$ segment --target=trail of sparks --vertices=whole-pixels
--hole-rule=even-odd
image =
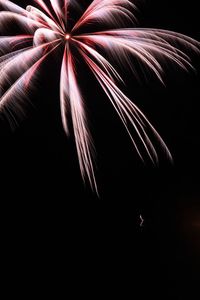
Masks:
[[[140,217],[140,227],[143,227],[144,225],[144,220],[141,214]]]
[[[60,104],[63,127],[67,135],[71,135],[68,124],[68,116],[71,114],[74,133],[81,173],[84,180],[88,179],[92,188],[97,192],[97,187],[93,164],[93,145],[87,122],[84,106],[84,102],[76,75],[77,70],[72,46],[76,48],[103,89],[125,127],[140,158],[144,160],[144,149],[153,163],[158,163],[158,157],[155,146],[147,134],[147,130],[151,129],[169,158],[172,159],[170,152],[158,133],[138,107],[123,93],[118,84],[123,81],[117,69],[110,63],[109,58],[122,65],[130,65],[130,54],[147,68],[164,84],[163,77],[164,72],[163,68],[165,60],[170,61],[185,70],[194,68],[185,49],[189,47],[192,51],[199,52],[199,42],[182,34],[159,29],[137,28],[123,28],[128,20],[134,26],[136,19],[134,13],[137,8],[130,0],[94,0],[88,7],[69,32],[68,29],[70,7],[76,10],[78,3],[74,0],[49,0],[48,4],[42,0],[34,0],[36,6],[28,5],[25,9],[8,0],[0,0],[0,17],[1,31],[6,31],[10,21],[18,23],[26,33],[15,36],[0,36],[0,111],[7,114],[13,126],[17,124],[17,117],[25,115],[23,99],[26,100],[27,89],[33,82],[35,76],[41,64],[51,52],[55,52],[59,46],[64,47],[60,78]],[[107,24],[117,29],[93,32],[93,23]],[[88,24],[91,28],[91,33],[81,34],[80,31]],[[134,131],[140,140],[138,145],[133,135]],[[133,72],[138,76],[133,66],[131,66]],[[142,215],[140,216],[142,227],[143,223]],[[182,45],[180,50],[176,45]],[[107,51],[107,58],[103,55]]]

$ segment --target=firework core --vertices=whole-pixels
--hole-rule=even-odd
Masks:
[[[66,40],[69,40],[70,38],[70,34],[66,34],[65,37]]]

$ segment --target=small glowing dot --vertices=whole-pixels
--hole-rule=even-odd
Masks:
[[[70,39],[70,35],[68,34],[66,34],[65,37],[66,40],[69,40]]]

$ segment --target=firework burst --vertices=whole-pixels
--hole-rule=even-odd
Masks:
[[[177,47],[178,43],[184,47],[188,47],[194,51],[199,51],[199,43],[191,38],[174,32],[157,29],[135,28],[124,28],[127,21],[133,26],[136,20],[134,14],[136,8],[132,1],[126,0],[94,0],[83,13],[79,20],[73,26],[69,24],[71,20],[69,12],[73,9],[81,10],[77,1],[73,0],[34,0],[35,6],[28,5],[25,9],[8,0],[0,0],[1,11],[0,16],[1,31],[6,30],[11,21],[19,24],[25,33],[17,36],[0,36],[0,88],[1,92],[0,111],[6,114],[12,122],[16,123],[16,115],[25,115],[22,99],[26,100],[27,92],[27,87],[32,85],[34,76],[42,63],[50,53],[55,52],[58,47],[63,47],[63,56],[60,77],[60,104],[63,127],[67,135],[69,135],[68,117],[70,112],[72,121],[80,168],[83,179],[88,179],[92,188],[97,191],[93,162],[92,141],[88,127],[86,115],[84,110],[83,99],[77,78],[77,72],[73,49],[75,47],[94,75],[109,99],[124,125],[139,156],[143,161],[142,146],[152,162],[156,163],[158,159],[155,147],[147,134],[147,129],[152,131],[171,160],[171,155],[166,145],[158,133],[140,110],[122,91],[119,87],[119,83],[123,81],[118,71],[110,62],[103,53],[107,52],[112,61],[123,64],[130,61],[130,54],[151,71],[163,83],[163,60],[169,60],[185,70],[192,67],[189,56]],[[94,32],[94,23],[108,26],[116,29],[98,31]],[[91,29],[91,33],[80,33],[88,24]],[[137,134],[140,145],[136,142],[132,133],[131,126]]]

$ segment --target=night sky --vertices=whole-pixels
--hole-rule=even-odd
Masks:
[[[98,295],[113,297],[118,296],[124,299],[180,299],[199,299],[200,241],[200,186],[199,182],[200,162],[200,125],[199,112],[200,88],[200,56],[189,51],[196,72],[187,73],[172,66],[166,66],[166,88],[149,75],[141,75],[141,83],[136,81],[129,70],[121,71],[126,83],[126,93],[143,111],[164,139],[172,153],[174,164],[169,163],[157,144],[160,161],[159,167],[152,166],[150,162],[142,163],[135,152],[124,128],[106,97],[84,64],[79,63],[78,77],[84,95],[89,123],[96,148],[96,171],[100,197],[97,197],[81,179],[73,138],[68,139],[63,132],[60,116],[59,99],[59,74],[60,58],[51,56],[43,65],[35,86],[29,96],[34,106],[27,108],[27,118],[20,122],[19,126],[13,133],[4,115],[0,114],[1,161],[1,201],[4,218],[3,224],[4,248],[9,257],[9,261],[15,270],[22,267],[21,262],[26,262],[26,272],[36,273],[35,286],[39,285],[43,278],[56,276],[52,268],[63,268],[69,286],[74,285],[74,296],[79,291],[84,295],[96,299]],[[166,0],[139,1],[138,26],[173,30],[190,36],[200,41],[200,23],[198,1]],[[12,1],[22,5],[30,1]],[[145,220],[142,227],[140,216]],[[27,279],[27,286],[32,281]]]

